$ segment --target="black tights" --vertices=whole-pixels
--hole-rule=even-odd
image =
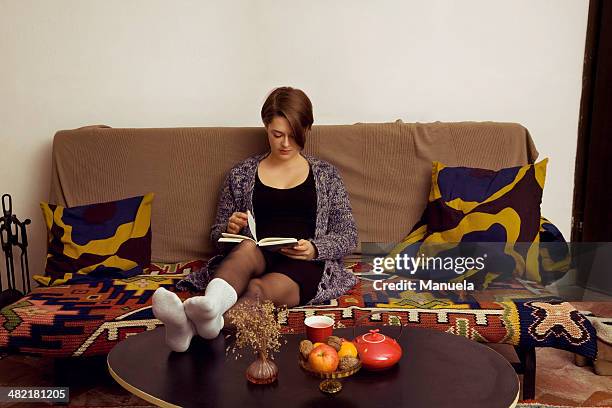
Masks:
[[[296,306],[300,303],[299,294],[299,287],[297,283],[285,275],[271,271],[266,271],[266,264],[263,254],[253,241],[244,240],[233,248],[231,252],[226,256],[217,268],[214,277],[222,279],[229,283],[236,291],[239,298],[238,302],[244,299],[250,299],[271,300],[276,306],[285,305],[291,307]]]

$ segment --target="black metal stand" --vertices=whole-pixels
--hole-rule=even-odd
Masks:
[[[26,226],[32,222],[29,218],[22,222],[12,212],[12,197],[8,194],[2,195],[2,205],[3,215],[0,219],[0,242],[5,257],[7,286],[6,290],[3,285],[2,274],[0,274],[0,307],[13,303],[22,297],[31,290],[28,258],[27,251],[28,244]],[[21,286],[21,291],[17,289],[13,253],[13,246],[20,248],[20,262],[22,283]]]

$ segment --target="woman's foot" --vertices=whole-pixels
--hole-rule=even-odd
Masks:
[[[226,311],[235,304],[238,297],[235,289],[223,279],[215,278],[208,283],[204,296],[195,296],[186,300],[184,304],[185,308],[185,313],[194,326],[199,335],[206,339],[213,339],[219,335],[224,324],[223,315]]]
[[[199,296],[195,296],[187,299],[184,302],[187,315],[192,321],[194,323],[200,320],[210,320],[219,316],[220,305],[210,296],[203,295]],[[190,317],[189,317],[189,313],[193,314],[194,318],[199,320],[194,320]],[[191,310],[188,314],[187,309]]]
[[[165,324],[166,332],[166,343],[174,352],[183,352],[187,350],[195,333],[195,329],[186,316],[183,304],[178,296],[164,288],[160,287],[155,292],[152,298],[153,305],[152,308],[154,316]]]
[[[185,300],[184,304],[185,314],[193,324],[198,334],[205,339],[213,339],[217,337],[224,325],[224,319],[221,313],[215,314],[211,312],[210,301],[206,296],[196,296]]]
[[[190,319],[199,335],[206,339],[211,339],[217,337],[224,325],[224,321],[223,314],[232,306],[236,303],[237,298],[237,294],[234,288],[224,280],[219,278],[216,278],[211,280],[207,286],[204,296],[197,296],[187,299],[184,303],[184,307],[186,315]]]

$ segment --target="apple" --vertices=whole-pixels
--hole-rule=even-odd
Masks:
[[[330,373],[335,372],[337,368],[339,363],[339,358],[338,354],[334,348],[325,344],[323,344],[314,348],[309,355],[309,359],[308,359],[310,366],[314,371],[322,373]]]

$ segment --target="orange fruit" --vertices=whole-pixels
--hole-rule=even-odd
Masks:
[[[355,346],[352,342],[348,341],[344,341],[343,343],[342,341],[341,347],[338,353],[339,358],[347,357],[351,357],[356,358],[358,354],[357,350]]]

